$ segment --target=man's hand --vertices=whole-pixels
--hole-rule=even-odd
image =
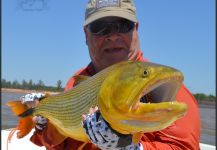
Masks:
[[[36,126],[35,127],[39,130],[44,130],[47,126],[47,122],[48,120],[42,116],[39,115],[32,118],[34,119],[32,119],[36,124]]]
[[[27,94],[23,96],[20,98],[22,103],[27,105],[27,107],[32,108],[36,107],[39,103],[39,100],[43,99],[45,96],[45,94],[43,93],[29,93],[31,94]]]
[[[27,94],[21,97],[21,101],[22,103],[27,105],[28,108],[33,108],[38,106],[40,100],[44,98],[45,98],[45,94],[43,93],[29,93],[31,94]],[[46,127],[47,123],[47,119],[39,115],[39,116],[32,117],[34,118],[32,119],[34,123],[35,122],[36,124],[36,128],[40,130],[42,130]]]
[[[91,108],[90,110],[90,114],[82,116],[84,121],[83,122],[83,126],[89,138],[95,145],[101,149],[114,150],[143,150],[143,148],[141,144],[134,145],[132,142],[132,135],[124,135],[117,132],[112,129],[108,124],[102,117],[99,112],[98,108]]]

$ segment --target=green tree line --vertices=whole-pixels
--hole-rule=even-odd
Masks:
[[[36,83],[35,83],[30,79],[29,81],[23,80],[22,79],[22,83],[21,83],[16,80],[12,81],[14,82],[8,81],[5,79],[1,79],[1,87],[4,88],[13,88],[17,89],[34,90],[38,90],[51,91],[60,92],[64,90],[62,87],[62,81],[60,80],[57,81],[56,86],[46,86],[42,80],[40,80]]]
[[[216,101],[216,96],[212,95],[207,95],[203,93],[195,93],[197,94],[193,94],[196,100],[199,101]]]
[[[18,89],[35,90],[39,90],[52,91],[56,91],[60,92],[64,90],[62,87],[62,81],[60,80],[58,80],[55,87],[53,86],[46,86],[42,80],[39,80],[38,83],[33,83],[33,81],[31,80],[28,81],[24,80],[20,83],[16,80],[12,81],[14,82],[8,81],[5,80],[7,79],[2,79],[1,82],[2,88],[14,88]],[[216,96],[212,95],[207,95],[203,93],[195,93],[197,94],[193,94],[196,100],[199,101],[214,101],[216,100]]]

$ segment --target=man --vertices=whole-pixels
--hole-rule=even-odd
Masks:
[[[197,104],[194,98],[183,84],[177,95],[177,100],[184,102],[188,105],[188,111],[186,115],[164,130],[150,133],[145,133],[137,144],[132,144],[132,135],[123,135],[111,129],[101,116],[99,111],[95,108],[91,108],[90,114],[82,116],[84,120],[83,122],[84,128],[92,143],[85,144],[70,138],[68,138],[54,145],[52,141],[52,135],[59,133],[46,125],[47,120],[41,116],[33,118],[37,122],[35,134],[31,138],[32,142],[40,146],[44,145],[48,150],[75,150],[81,148],[86,150],[93,149],[109,149],[113,150],[128,149],[136,149],[153,150],[157,149],[168,150],[176,149],[177,150],[190,149],[199,150],[200,130],[200,118]],[[91,60],[90,64],[86,67],[76,72],[75,75],[83,75],[92,76],[103,69],[111,65],[125,60],[142,61],[147,61],[140,50],[139,43],[138,30],[139,24],[136,15],[136,9],[132,0],[89,0],[87,6],[85,15],[84,30],[86,38],[86,43],[88,47]],[[43,95],[30,94],[23,97],[23,102],[30,106],[36,103],[38,98],[43,100]],[[72,76],[66,84],[65,91],[69,90],[75,86],[75,81]]]

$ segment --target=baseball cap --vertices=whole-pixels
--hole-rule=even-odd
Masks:
[[[85,26],[94,21],[101,18],[108,17],[119,17],[124,18],[131,21],[136,22],[137,22],[136,11],[136,9],[133,0],[89,0],[88,4],[87,5],[85,13],[85,17],[84,26]]]

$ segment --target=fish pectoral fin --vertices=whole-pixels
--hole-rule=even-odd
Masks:
[[[59,132],[56,128],[52,123],[48,122],[47,125],[46,132],[45,132],[46,134],[44,136],[44,140],[49,144],[53,146],[57,145],[63,142],[67,137],[63,135],[60,133]]]
[[[88,76],[80,75],[77,75],[73,76],[73,77],[75,81],[74,80],[74,85],[76,85],[82,82],[83,81],[84,81],[89,78]]]
[[[138,144],[143,134],[144,133],[137,132],[139,133],[134,133],[132,136],[132,140],[133,144]]]

